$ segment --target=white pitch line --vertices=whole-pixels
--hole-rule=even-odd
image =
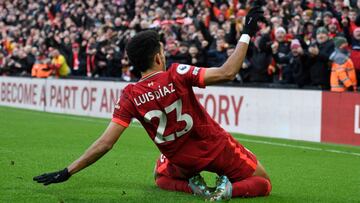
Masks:
[[[252,140],[253,139],[239,138],[234,136],[237,140],[242,141],[264,144],[278,146],[292,148],[304,149],[316,151],[331,152],[331,153],[344,154],[348,155],[359,156],[360,158],[360,153],[351,152],[341,151],[340,150],[324,149],[315,147],[311,147],[298,145],[294,145],[281,143],[268,141]],[[136,122],[132,122],[131,127],[140,128],[144,128],[140,124]]]
[[[299,145],[293,145],[281,143],[266,141],[254,140],[242,138],[236,138],[237,140],[242,141],[250,142],[255,143],[265,144],[277,146],[287,147],[291,148],[306,149],[316,151],[330,152],[333,153],[350,155],[359,156],[360,158],[360,153],[351,152],[341,151],[340,150],[324,149],[320,148],[303,146]]]
[[[341,151],[339,150],[325,149],[314,147],[310,147],[298,145],[293,145],[281,143],[266,141],[255,140],[242,138],[235,137],[237,140],[255,143],[271,145],[278,146],[293,148],[304,149],[316,151],[321,151],[334,153],[341,154],[351,155],[360,157],[360,153],[352,152]],[[71,115],[52,114],[58,117],[62,117],[70,119],[75,120],[85,121],[98,123],[103,122],[107,122],[96,118],[92,119],[90,118],[74,117]],[[131,127],[139,128],[143,128],[140,124],[136,122],[132,122]],[[3,153],[6,150],[2,149]],[[9,150],[8,153],[10,152]]]
[[[329,149],[325,151],[336,153],[347,154],[356,156],[360,156],[360,153],[351,152],[347,152],[336,150],[332,150]]]
[[[69,119],[73,120],[84,121],[97,123],[104,122],[102,123],[108,122],[108,124],[111,120],[110,118],[109,121],[103,120],[100,119],[107,119],[105,118],[98,118],[86,117],[86,115],[80,115],[62,114],[54,112],[47,112],[32,110],[34,111],[29,111],[29,113],[35,114],[39,114],[48,113],[52,115],[50,116],[54,116],[56,117]],[[15,111],[21,111],[25,109],[20,109],[14,108],[16,109],[11,109]],[[78,116],[80,117],[75,117]]]
[[[320,148],[311,147],[294,145],[287,144],[274,142],[266,141],[256,140],[241,138],[236,138],[237,140],[242,141],[257,143],[264,144],[279,146],[289,147],[296,148],[312,150],[317,151],[322,151],[322,149]]]
[[[70,119],[74,120],[83,121],[96,123],[100,124],[98,123],[110,123],[111,119],[107,120],[109,121],[103,120],[100,119],[102,118],[96,118],[92,119],[90,118],[74,117],[70,117]],[[55,115],[58,117],[65,118],[69,118],[69,116],[65,115]]]

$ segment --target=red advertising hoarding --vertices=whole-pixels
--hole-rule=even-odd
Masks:
[[[321,137],[321,142],[328,142],[341,144],[360,145],[360,94],[348,92],[344,93],[328,92],[323,92],[322,97]]]

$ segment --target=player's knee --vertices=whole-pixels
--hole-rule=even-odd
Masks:
[[[260,162],[258,162],[257,167],[254,173],[253,172],[253,176],[258,176],[262,177],[266,179],[270,182],[270,178],[269,176]]]
[[[272,189],[272,186],[270,178],[265,169],[259,161],[256,169],[253,175],[254,176],[262,177],[259,180],[261,189],[262,192],[261,193],[262,196],[268,196],[270,193]]]
[[[161,184],[161,180],[160,179],[159,181],[160,177],[155,175],[154,178],[155,176],[155,185],[159,187],[159,184]]]
[[[268,196],[270,193],[272,189],[272,185],[270,181],[270,180],[267,179],[263,177],[257,176],[253,177],[252,176],[252,180],[256,183],[256,186],[253,186],[257,188],[256,193],[254,196]]]
[[[156,187],[157,185],[160,189],[164,189],[166,188],[165,183],[166,185],[165,177],[161,176],[156,176],[155,181]]]
[[[267,171],[263,171],[260,175],[262,177],[266,179],[271,183],[271,181],[269,175],[265,172]]]
[[[270,180],[265,178],[264,185],[264,189],[265,193],[264,191],[264,196],[268,196],[270,193],[272,189],[272,185],[270,181]]]

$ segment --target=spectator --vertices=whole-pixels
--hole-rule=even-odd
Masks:
[[[30,46],[25,46],[24,49],[25,54],[24,52],[25,56],[26,54],[26,69],[27,75],[31,73],[31,68],[35,62],[36,58],[35,57],[36,52],[37,54],[37,49]]]
[[[204,67],[206,66],[205,61],[205,59],[203,53],[199,51],[198,47],[194,44],[190,46],[189,51],[189,52],[191,63],[189,64],[200,67]]]
[[[310,23],[312,21],[313,11],[309,9],[304,11],[303,10],[302,17],[302,21],[305,23],[303,24]]]
[[[121,57],[119,51],[117,51],[117,49],[114,45],[107,47],[106,58],[106,73],[105,77],[116,77],[120,78],[122,74]]]
[[[85,46],[81,46],[77,43],[73,43],[69,59],[70,59],[69,64],[68,64],[71,69],[71,71],[72,75],[79,76],[85,76],[86,63]]]
[[[173,59],[177,62],[184,64],[190,64],[191,62],[191,57],[188,51],[189,49],[188,45],[189,46],[187,42],[181,42],[179,48],[179,49],[175,56],[173,56]]]
[[[271,41],[269,33],[270,28],[264,28],[261,35],[256,38],[254,43],[249,45],[247,56],[242,68],[244,68],[240,70],[240,75],[243,82],[272,82],[271,74],[268,73],[268,68],[272,60],[272,55],[270,45]]]
[[[5,67],[4,64],[5,66],[5,61],[4,54],[0,52],[0,75],[5,75]]]
[[[311,80],[311,84],[318,86],[323,89],[330,89],[330,72],[331,72],[329,64],[329,58],[331,54],[334,50],[334,45],[332,40],[329,40],[328,32],[325,27],[321,27],[316,30],[316,42],[311,44],[308,49],[309,59],[310,76]]]
[[[292,72],[290,62],[280,62],[272,59],[271,46],[272,42],[280,55],[287,56],[290,52],[290,41],[298,38],[304,51],[303,57],[308,57],[311,77],[310,83],[325,89],[329,88],[330,68],[327,64],[329,55],[333,51],[331,39],[337,36],[345,35],[352,50],[351,57],[356,68],[358,67],[356,58],[358,50],[356,36],[354,32],[360,25],[360,1],[352,0],[345,2],[339,0],[279,1],[207,1],[198,0],[186,1],[175,0],[171,1],[117,1],[107,0],[97,1],[93,0],[85,1],[36,1],[25,0],[21,1],[8,1],[4,4],[0,4],[0,52],[3,56],[0,60],[1,67],[0,75],[30,75],[32,65],[36,55],[33,51],[41,53],[46,59],[51,59],[50,47],[56,48],[65,59],[71,70],[70,74],[79,77],[83,76],[92,77],[121,77],[130,80],[138,79],[138,72],[132,68],[131,64],[123,65],[120,61],[125,58],[125,43],[137,32],[147,29],[155,29],[159,32],[168,54],[166,59],[168,64],[175,62],[209,66],[218,64],[228,57],[226,53],[230,47],[236,44],[241,34],[245,16],[250,6],[259,5],[263,7],[266,23],[261,24],[262,29],[252,40],[244,66],[240,73],[243,82],[268,82],[293,83],[297,79],[291,78]],[[327,40],[323,43],[316,39],[316,30],[323,26],[327,29]]]
[[[351,26],[350,19],[345,18],[344,20],[343,18],[343,22],[344,28],[343,26],[345,36],[347,40],[348,43],[351,44],[351,52],[350,57],[354,64],[355,69],[357,73],[357,78],[360,78],[360,27],[355,28],[351,34]]]
[[[32,67],[32,71],[31,76],[39,78],[46,78],[50,76],[52,72],[52,70],[50,67],[50,61],[47,59],[42,55],[38,55],[34,64]]]
[[[287,82],[290,83],[294,83],[298,85],[299,87],[303,87],[304,85],[309,84],[309,70],[306,63],[307,61],[307,56],[304,52],[303,48],[302,48],[299,40],[297,39],[293,39],[290,46],[291,51],[290,53],[284,56],[274,52],[274,56],[275,60],[280,62],[281,63],[286,63],[288,64],[288,68],[287,72],[284,72],[284,78],[286,78]]]
[[[133,69],[126,54],[125,54],[123,58],[121,60],[122,72],[122,76],[121,76],[123,80],[127,81],[131,81],[132,76],[132,72],[130,71]],[[140,71],[137,75],[137,78],[141,78],[141,74]]]
[[[356,75],[353,63],[349,56],[350,55],[347,40],[343,37],[334,37],[335,51],[331,54],[330,58],[332,62],[331,83],[331,91],[338,92],[343,92],[348,90],[355,91],[357,90],[357,82]]]
[[[350,57],[354,64],[355,69],[357,73],[357,78],[360,78],[360,27],[356,28],[355,28],[353,32],[353,37],[351,41],[352,46],[351,47],[351,53]]]
[[[358,26],[355,23],[357,15],[359,11],[354,9],[352,9],[349,11],[349,15],[348,17],[350,30],[351,34]],[[344,26],[347,26],[343,24],[345,23],[343,23],[341,24]],[[344,17],[343,19],[348,19]]]
[[[95,56],[95,65],[96,63],[95,69],[93,73],[93,76],[96,77],[106,77],[107,57],[106,59],[107,51],[107,47],[104,45],[106,44],[98,44],[97,46],[97,50]]]
[[[291,76],[291,71],[290,71],[287,63],[283,63],[283,61],[277,61],[276,59],[286,56],[290,51],[290,43],[287,41],[286,36],[286,30],[282,27],[277,27],[275,31],[275,40],[271,46],[273,54],[277,54],[278,56],[279,57],[275,57],[275,66],[274,79],[275,82],[287,83],[291,83],[292,81],[290,74]]]
[[[330,39],[332,39],[340,35],[341,35],[341,30],[338,20],[336,18],[332,18],[330,22],[327,27],[328,27],[329,34],[328,32],[328,34]]]
[[[297,36],[297,37],[302,45],[303,46],[305,47],[302,47],[307,49],[310,44],[314,41],[315,29],[314,24],[310,22],[308,22],[304,24],[303,28],[302,33]]]
[[[96,48],[95,39],[96,38],[90,37],[88,41],[89,42],[85,42],[84,45],[86,48],[86,73],[87,77],[91,77],[93,76],[96,69],[95,58],[96,52],[97,52]]]
[[[314,1],[314,5],[313,12],[314,12],[313,17],[314,19],[318,19],[317,20],[322,18],[323,14],[326,10],[326,8],[325,8],[323,3],[322,0],[316,0]]]
[[[55,49],[53,49],[51,53],[52,57],[51,64],[52,69],[53,69],[56,76],[59,77],[67,77],[70,73],[70,69],[68,65],[64,56],[60,54],[59,50]]]
[[[325,27],[329,26],[333,21],[334,23],[333,19],[335,19],[335,20],[337,19],[333,18],[333,14],[329,11],[325,11],[327,12],[324,12],[323,17],[323,26]]]
[[[218,67],[225,62],[227,58],[226,51],[226,50],[228,46],[224,39],[217,39],[216,42],[216,47],[209,50],[207,54],[208,61],[208,65],[211,67]]]
[[[31,65],[32,65],[28,59],[26,54],[24,50],[22,49],[18,49],[14,48],[11,55],[10,55],[5,58],[4,68],[5,66],[4,72],[5,74],[10,75],[22,76],[31,74],[30,73]]]
[[[176,55],[178,54],[179,50],[177,46],[178,41],[172,41],[168,42],[165,48],[166,48],[166,50],[165,54],[167,59],[166,64],[167,62],[167,67],[168,67],[173,63],[176,61]]]

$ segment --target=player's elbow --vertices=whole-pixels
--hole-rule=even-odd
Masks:
[[[223,80],[224,81],[231,81],[235,79],[237,72],[233,70],[235,69],[229,65],[231,64],[226,63],[224,64],[219,68],[221,77]]]
[[[228,76],[228,80],[231,81],[235,80],[237,73],[234,73]]]
[[[106,151],[110,151],[113,147],[113,145],[111,144],[106,144],[105,143],[104,148]]]
[[[105,142],[100,142],[98,146],[100,150],[100,151],[105,152],[110,151],[112,149],[113,145],[113,144]]]
[[[233,81],[235,78],[237,73],[230,71],[224,71],[224,72],[223,76],[225,81]]]

